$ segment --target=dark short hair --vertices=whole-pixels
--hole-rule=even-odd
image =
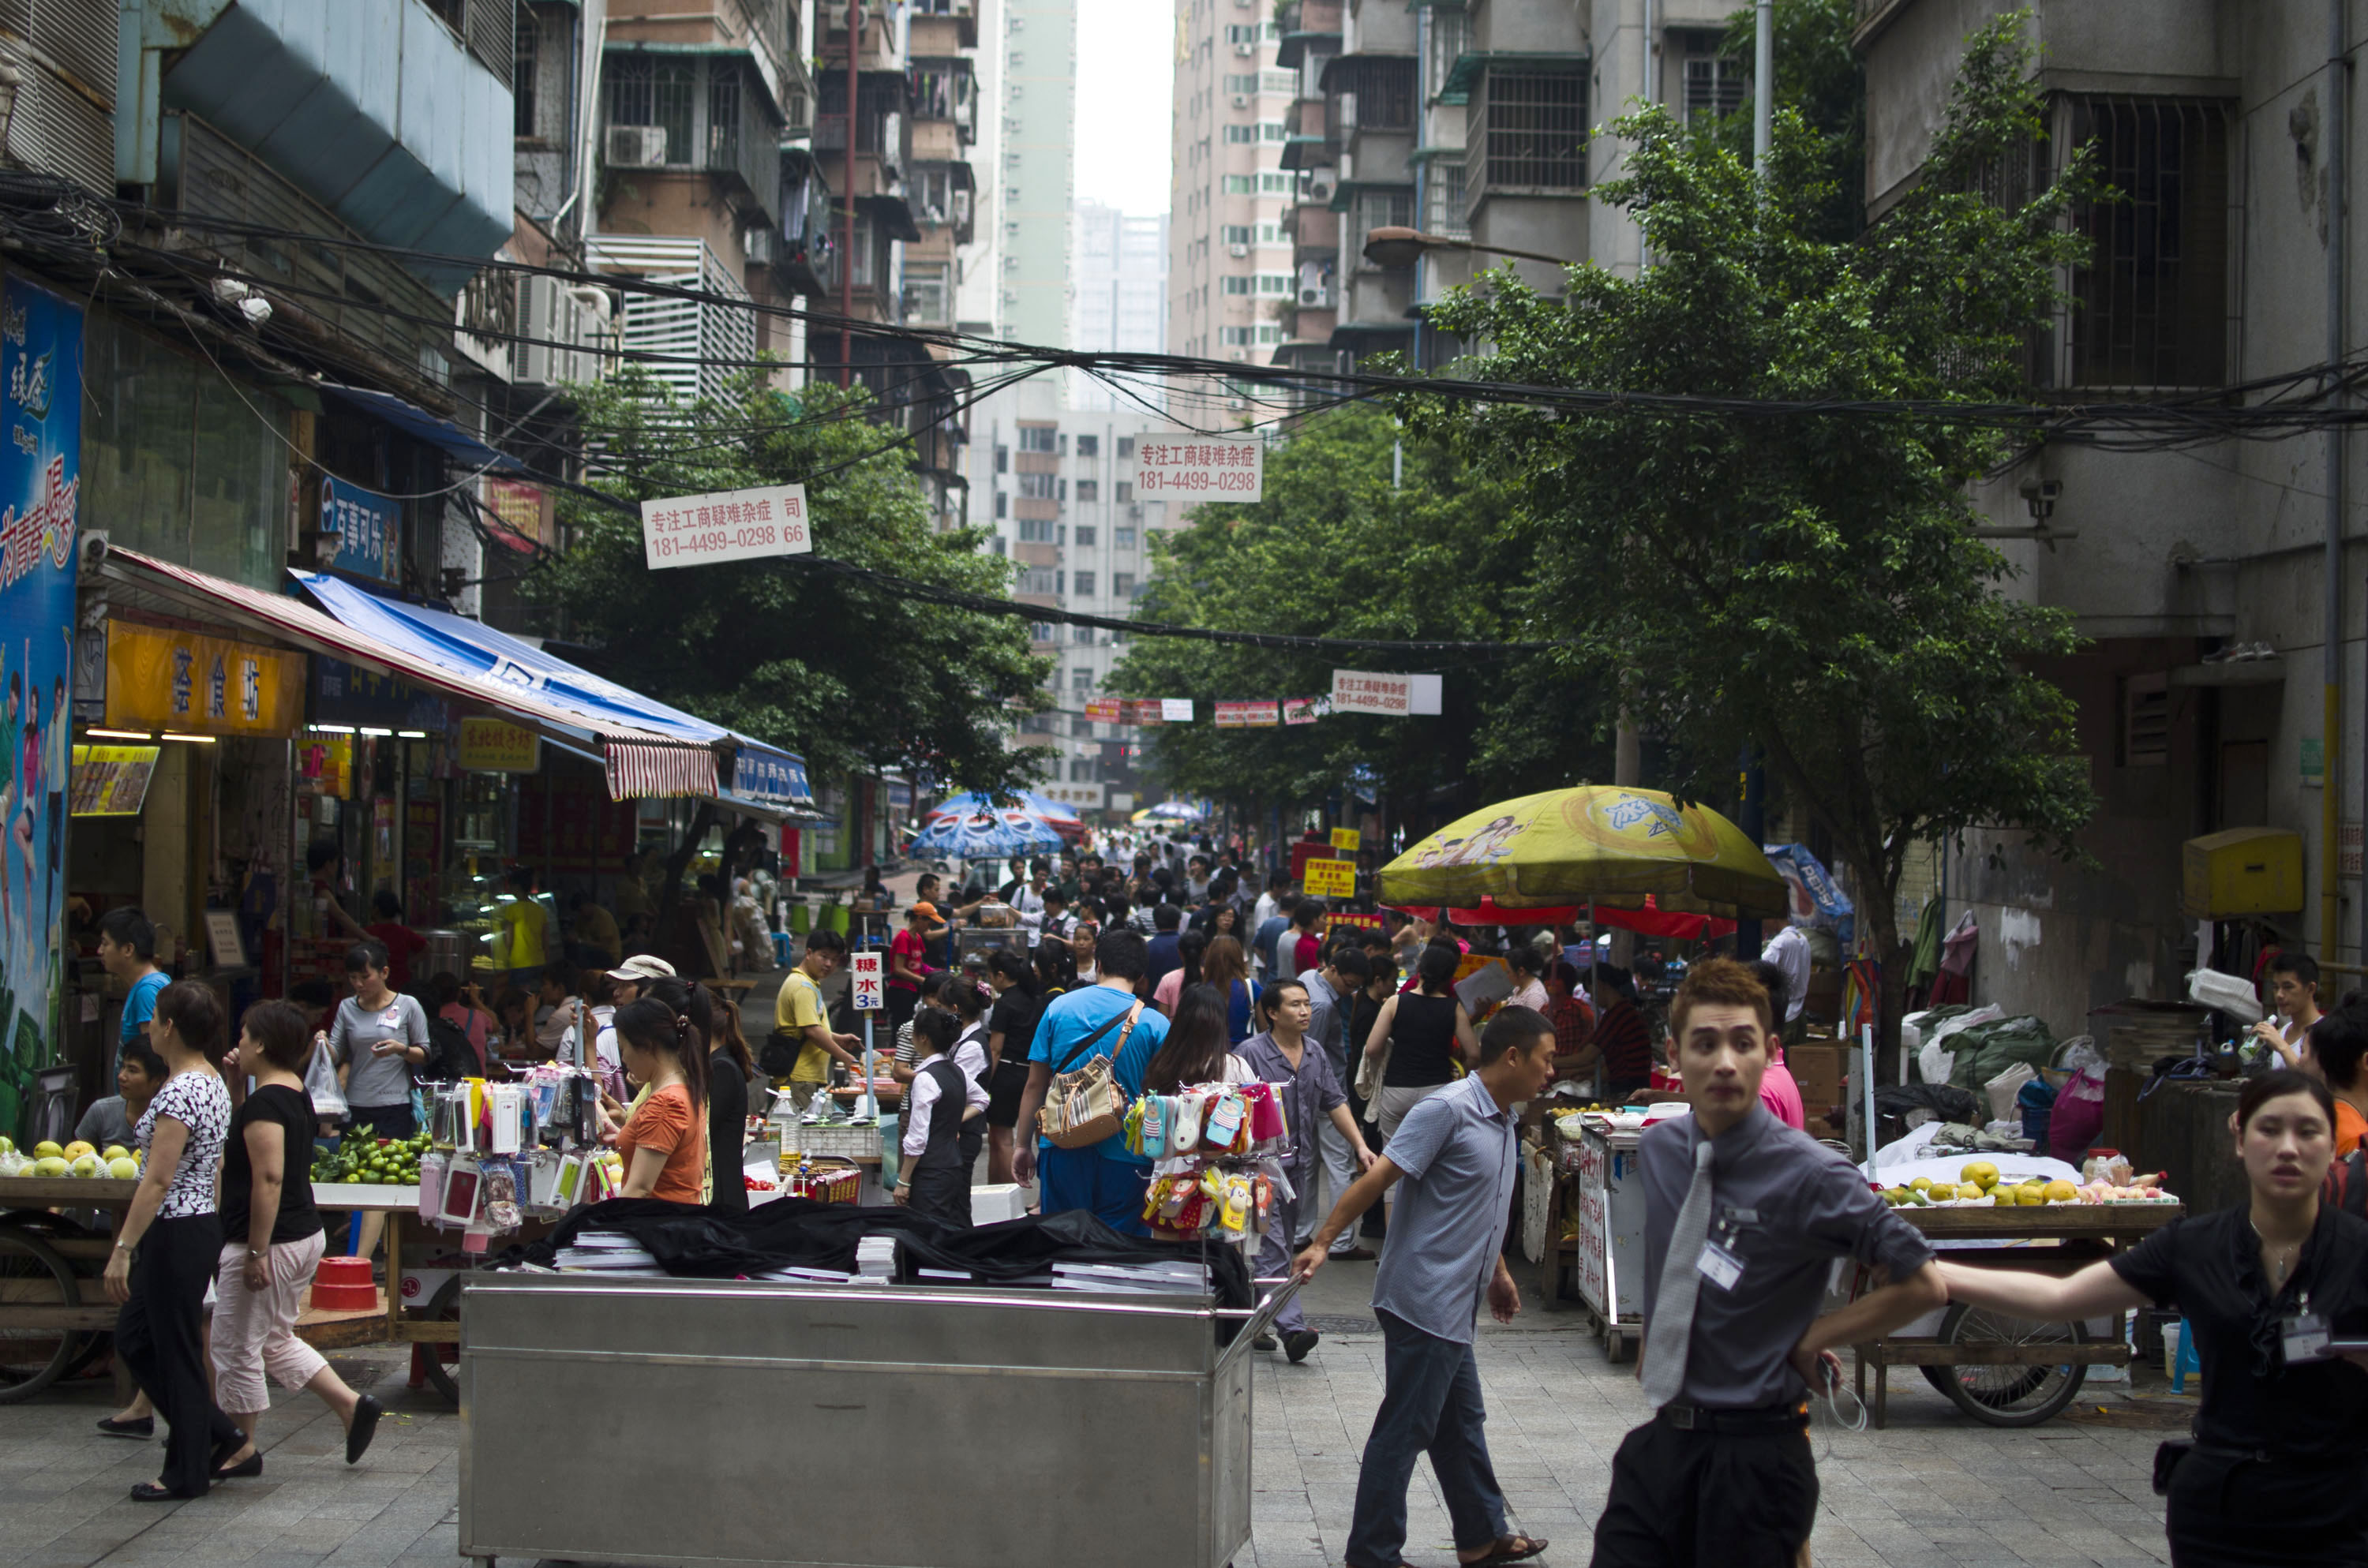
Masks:
[[[1507,956],[1507,961],[1511,970],[1533,976],[1543,973],[1545,957],[1530,942],[1513,944]]]
[[[290,1002],[266,1001],[250,1007],[241,1020],[242,1033],[255,1040],[268,1061],[284,1071],[302,1074],[308,1063],[311,1043],[311,1023],[302,1010]]]
[[[845,937],[835,929],[825,926],[817,926],[808,933],[804,946],[807,953],[845,954],[848,949]]]
[[[399,898],[390,889],[380,889],[374,893],[372,903],[374,911],[381,916],[398,921],[403,918],[403,906]]]
[[[1565,959],[1557,959],[1550,967],[1549,973],[1575,992],[1580,983],[1580,972],[1577,965]]]
[[[458,974],[447,971],[438,972],[430,977],[426,987],[425,999],[431,1012],[439,1011],[442,1007],[461,1000],[462,982]]]
[[[344,858],[342,848],[336,841],[329,839],[315,839],[308,845],[306,852],[306,865],[308,873],[316,872],[330,865],[340,862]]]
[[[1148,965],[1146,939],[1137,931],[1125,927],[1114,927],[1101,933],[1096,943],[1095,951],[1097,968],[1101,977],[1140,981],[1144,977]]]
[[[1772,1032],[1775,1027],[1769,992],[1749,966],[1731,959],[1709,959],[1692,965],[1669,1005],[1669,1021],[1672,1041],[1682,1036],[1691,1008],[1702,1004],[1755,1007],[1763,1032]]]
[[[1293,913],[1304,895],[1295,892],[1286,892],[1276,900],[1276,909],[1278,914],[1287,918]]]
[[[2316,1100],[2332,1132],[2335,1119],[2335,1100],[2327,1085],[2309,1074],[2296,1070],[2281,1068],[2248,1080],[2240,1092],[2237,1114],[2237,1128],[2240,1134],[2265,1103],[2293,1094],[2306,1094]]]
[[[507,882],[513,887],[531,890],[536,881],[536,871],[530,867],[520,866],[512,868],[507,874]]]
[[[1552,1042],[1556,1037],[1553,1024],[1542,1014],[1528,1006],[1508,1006],[1500,1008],[1489,1020],[1481,1032],[1481,1063],[1484,1067],[1502,1057],[1508,1051],[1529,1048],[1540,1036]]]
[[[2368,1056],[2368,1009],[2356,1005],[2343,1006],[2317,1019],[2308,1031],[2310,1052],[2331,1088],[2351,1090],[2358,1085],[2363,1056]]]
[[[1344,941],[1335,951],[1332,960],[1333,967],[1343,976],[1360,980],[1370,980],[1372,971],[1371,965],[1361,948],[1349,945]]]
[[[1294,924],[1303,927],[1312,927],[1326,914],[1326,906],[1320,898],[1304,897],[1292,912],[1292,918]]]
[[[167,1067],[144,1035],[136,1035],[132,1040],[123,1042],[120,1054],[123,1064],[138,1064],[152,1081],[161,1084],[168,1074]]]
[[[1181,921],[1181,912],[1176,905],[1161,902],[1153,911],[1154,925],[1159,932],[1176,931]]]
[[[358,942],[349,947],[345,956],[344,966],[348,974],[358,974],[369,970],[385,971],[390,968],[391,959],[387,947],[374,939]]]
[[[1751,961],[1748,966],[1758,978],[1768,994],[1771,1029],[1779,1028],[1788,1013],[1789,982],[1780,965],[1763,959]]]
[[[931,1054],[940,1054],[951,1049],[959,1034],[960,1021],[953,1013],[935,1010],[924,1010],[916,1012],[912,1021],[913,1036],[916,1047],[926,1044]]]
[[[187,1045],[202,1054],[213,1056],[225,1023],[222,1001],[210,987],[198,982],[186,980],[169,984],[156,996],[154,1017],[172,1027]]]
[[[154,924],[140,908],[126,906],[108,910],[99,920],[100,933],[118,945],[131,948],[139,958],[144,960],[153,960],[155,949],[155,931]]]
[[[2299,982],[2305,984],[2317,984],[2321,979],[2318,962],[2307,954],[2283,951],[2269,965],[2271,974],[2291,974]]]
[[[1456,971],[1461,965],[1463,956],[1452,942],[1433,942],[1425,946],[1415,965],[1417,974],[1426,992],[1433,988],[1444,993],[1452,983]]]

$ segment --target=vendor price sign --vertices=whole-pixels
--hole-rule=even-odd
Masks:
[[[854,1010],[866,1012],[884,1010],[884,957],[875,949],[851,954],[849,960],[850,1006]]]
[[[1263,498],[1263,443],[1256,440],[1224,440],[1153,432],[1137,438],[1136,499],[1175,499],[1184,501],[1258,502]]]
[[[812,552],[813,545],[803,486],[794,484],[643,501],[641,505],[647,566],[652,570]]]

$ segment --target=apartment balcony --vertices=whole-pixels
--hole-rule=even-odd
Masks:
[[[116,178],[145,186],[158,180],[163,109],[190,113],[257,157],[360,237],[382,244],[464,256],[490,257],[513,233],[514,121],[510,79],[515,38],[513,0],[281,0],[268,6],[215,0],[118,0],[121,34],[117,59]],[[416,264],[414,268],[447,301],[478,270],[468,264]]]
[[[1286,0],[1278,12],[1280,40],[1277,63],[1283,68],[1300,69],[1309,49],[1329,44],[1331,52],[1337,52],[1342,37],[1343,6],[1340,0]]]
[[[972,63],[968,59],[916,59],[908,77],[909,106],[915,125],[917,156],[951,159],[975,142],[977,100]]]
[[[902,75],[905,62],[900,53],[894,19],[886,6],[872,3],[862,7],[861,39],[857,57],[857,68],[861,73],[884,72]],[[834,78],[843,79],[847,66],[848,36],[847,18],[848,6],[840,0],[818,0],[816,15],[817,48],[822,59],[816,86],[823,87]]]
[[[643,371],[670,388],[682,402],[721,395],[727,381],[756,358],[756,316],[740,280],[702,238],[600,233],[586,240],[586,257],[593,269],[691,288],[720,298],[694,301],[635,292],[625,294],[620,344]]]
[[[836,288],[837,217],[826,175],[805,148],[793,146],[784,153],[780,205],[783,213],[780,247],[770,262],[776,281],[793,293],[813,297],[827,295]]]
[[[912,0],[906,8],[910,20],[910,52],[916,58],[952,54],[955,51],[977,48],[978,37],[975,0]]]

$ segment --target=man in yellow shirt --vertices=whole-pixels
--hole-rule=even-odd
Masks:
[[[509,901],[499,908],[496,917],[509,934],[507,975],[518,989],[532,990],[540,982],[541,971],[549,960],[548,913],[536,895],[536,874],[532,869],[521,867],[508,872]]]
[[[570,900],[574,943],[588,950],[577,961],[580,967],[613,968],[622,960],[621,936],[615,916],[584,892],[578,892]]]
[[[861,1047],[859,1036],[835,1033],[828,1027],[819,985],[844,963],[848,946],[843,936],[825,927],[809,933],[801,961],[786,974],[776,1000],[776,1033],[801,1037],[802,1048],[787,1085],[791,1099],[803,1111],[829,1078],[829,1063],[834,1059],[860,1074],[860,1062],[853,1052]]]

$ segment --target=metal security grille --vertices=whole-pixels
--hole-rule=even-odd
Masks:
[[[2119,198],[2088,205],[2073,220],[2094,246],[2090,260],[2073,273],[2070,291],[2075,301],[2064,335],[2064,384],[2085,387],[2198,388],[2219,386],[2225,381],[2228,317],[2227,110],[2213,101],[2073,96],[2063,100],[2058,122],[2064,147],[2093,144],[2103,177]]]
[[[664,127],[667,132],[666,165],[680,165],[692,163],[694,95],[697,73],[692,62],[631,54],[610,59],[606,66],[609,81],[609,122],[616,125]]]
[[[1466,168],[1463,163],[1447,158],[1431,159],[1425,166],[1425,213],[1423,226],[1429,233],[1454,239],[1470,238],[1466,220]]]
[[[1510,188],[1575,190],[1585,187],[1588,97],[1586,74],[1577,70],[1545,72],[1490,69],[1483,74],[1467,108],[1467,180],[1475,197],[1487,190]]]
[[[1741,107],[1748,74],[1739,64],[1716,55],[1696,56],[1685,60],[1684,112],[1688,123],[1699,116],[1725,117],[1736,113]]]

